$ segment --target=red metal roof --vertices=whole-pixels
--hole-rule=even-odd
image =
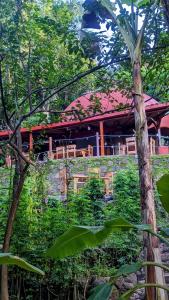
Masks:
[[[119,92],[113,92],[108,95],[105,93],[96,93],[95,95],[100,97],[101,101],[102,108],[102,112],[92,116],[87,117],[81,120],[70,120],[70,115],[67,120],[68,121],[64,121],[56,123],[41,125],[34,126],[30,129],[26,128],[22,128],[21,131],[23,133],[27,133],[31,131],[36,132],[44,130],[56,129],[73,126],[83,124],[87,124],[98,121],[112,119],[116,119],[121,117],[125,117],[129,115],[129,109],[126,105],[126,110],[117,111],[113,111],[113,109],[117,109],[117,106],[122,104],[125,105],[127,104],[131,106],[132,100],[123,95]],[[169,102],[165,103],[160,103],[155,100],[149,96],[144,94],[146,109],[147,114],[154,112],[159,112],[169,110]],[[65,111],[70,110],[76,107],[76,105],[80,103],[86,109],[90,104],[91,93],[84,95],[78,98],[69,105]],[[12,131],[6,130],[8,131],[0,131],[0,137],[6,137],[10,135]],[[169,127],[169,116],[165,120],[165,127]],[[133,112],[130,113],[133,114]]]
[[[78,109],[79,111],[80,107],[84,109],[85,110],[91,109],[92,103],[92,98],[94,95],[94,101],[97,99],[99,102],[101,111],[106,113],[106,112],[117,108],[121,106],[131,106],[132,102],[132,98],[130,98],[126,95],[123,93],[119,91],[112,91],[108,93],[99,93],[101,92],[93,93],[88,93],[76,99],[67,107],[65,111],[69,111],[73,109]],[[145,94],[143,94],[146,106],[151,105],[157,104],[158,102],[153,98]]]
[[[167,115],[163,117],[160,124],[160,128],[168,128],[169,126],[169,115]]]

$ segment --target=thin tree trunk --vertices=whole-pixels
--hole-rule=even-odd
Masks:
[[[169,30],[169,0],[162,0],[161,2],[164,8],[164,13],[166,20],[166,21],[168,28],[168,32]]]
[[[140,181],[141,199],[141,203],[142,219],[145,224],[150,224],[153,230],[156,231],[156,219],[154,197],[153,193],[152,176],[150,158],[148,136],[147,120],[145,110],[145,106],[142,89],[141,69],[140,68],[140,58],[135,59],[133,69],[133,81],[134,83],[133,98],[135,106],[135,125],[136,133],[137,149],[138,157],[139,173]],[[160,254],[159,250],[158,239],[148,234],[144,234],[143,240],[144,244],[144,250],[145,260],[150,261],[155,261],[156,259],[160,260]],[[146,279],[147,283],[156,283],[157,280],[159,280],[159,273],[160,271],[162,283],[164,283],[163,277],[163,273],[158,269],[158,270],[153,266],[148,266],[146,272]],[[146,300],[153,300],[157,299],[157,294],[155,288],[147,288],[146,293]],[[158,298],[162,300],[165,299],[165,293],[163,298]]]
[[[12,236],[13,228],[17,210],[24,183],[28,165],[25,165],[25,164],[21,158],[16,153],[15,172],[13,180],[13,191],[10,209],[9,210],[8,218],[6,228],[3,245],[3,252],[5,253],[9,252],[11,238]],[[9,300],[8,283],[8,271],[7,266],[3,265],[1,271],[1,299],[5,300]]]

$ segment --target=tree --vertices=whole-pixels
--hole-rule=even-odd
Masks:
[[[156,221],[154,199],[153,193],[151,169],[148,138],[147,121],[145,111],[145,106],[143,96],[143,87],[141,75],[141,66],[142,46],[144,42],[144,33],[150,17],[150,15],[156,7],[157,3],[153,1],[122,1],[118,0],[113,3],[108,0],[94,1],[88,1],[86,0],[84,5],[85,9],[89,14],[94,12],[97,21],[103,21],[107,18],[112,20],[112,22],[116,24],[127,48],[131,60],[133,77],[133,88],[132,93],[133,97],[135,121],[136,136],[138,160],[140,183],[141,205],[143,222],[151,225],[154,231],[156,231]],[[145,259],[149,261],[160,261],[160,254],[158,246],[158,240],[150,235],[144,235],[144,245]],[[153,283],[160,281],[160,277],[163,278],[162,273],[160,273],[153,267],[147,267],[147,277],[146,279],[148,283]],[[146,292],[147,299],[156,299],[155,289],[147,287]],[[138,18],[141,11],[142,15],[142,25],[140,29],[138,27]],[[123,4],[126,4],[130,6],[130,13],[124,8]],[[158,299],[165,299],[165,295],[161,293]],[[119,13],[116,10],[118,7]]]
[[[164,14],[166,18],[166,21],[168,28],[169,31],[169,0],[162,0],[161,2],[164,8]]]
[[[137,130],[141,181],[143,187],[147,188],[147,194],[142,194],[142,204],[148,204],[148,210],[144,211],[146,217],[153,203],[151,177],[149,166],[148,148],[147,139],[147,128],[145,116],[144,104],[141,95],[140,61],[141,53],[141,44],[145,27],[152,5],[148,5],[148,10],[143,27],[139,34],[137,28],[133,27],[137,25],[137,16],[133,13],[134,18],[130,19],[130,15],[120,8],[121,17],[117,18],[113,10],[112,4],[108,2],[106,4],[102,3],[102,10],[104,5],[104,19],[108,18],[112,20],[117,34],[115,41],[118,45],[118,51],[121,51],[118,58],[115,50],[113,58],[109,54],[108,62],[93,66],[88,70],[88,65],[91,67],[91,60],[87,59],[84,53],[84,49],[81,49],[72,20],[73,16],[73,8],[67,4],[53,5],[53,1],[29,1],[23,2],[19,0],[11,0],[9,1],[2,1],[0,14],[1,18],[0,30],[2,47],[1,46],[0,61],[1,61],[0,72],[1,116],[6,129],[11,129],[13,132],[5,145],[9,144],[9,148],[15,158],[15,174],[13,178],[13,192],[11,196],[11,204],[4,241],[4,253],[9,249],[13,226],[18,205],[28,167],[32,162],[25,157],[22,153],[22,138],[20,132],[21,125],[28,125],[33,115],[41,113],[40,110],[52,107],[53,103],[55,108],[64,108],[69,94],[70,98],[76,94],[76,87],[72,84],[79,82],[79,91],[86,89],[81,84],[84,77],[113,63],[115,64],[129,57],[127,50],[128,47],[134,71],[134,79],[135,85],[133,98],[135,103],[136,124]],[[1,299],[8,300],[7,269],[3,266],[2,275],[2,284]],[[91,87],[93,87],[93,80],[89,77],[88,82],[85,82],[87,86],[91,80]],[[122,37],[126,39],[122,48]],[[64,101],[60,101],[60,97],[64,97]],[[151,244],[151,238],[147,239]],[[135,11],[135,6],[131,5]],[[141,9],[144,15],[144,9]]]
[[[6,129],[10,129],[12,133],[8,140],[4,144],[4,152],[10,151],[15,163],[12,187],[12,193],[10,193],[10,202],[9,213],[4,236],[3,251],[5,253],[9,252],[11,239],[15,218],[29,165],[34,163],[25,157],[22,152],[22,138],[20,130],[21,126],[28,125],[32,122],[31,117],[40,109],[46,110],[45,104],[50,108],[50,104],[49,100],[51,100],[55,107],[61,109],[65,107],[68,96],[72,97],[76,91],[72,84],[78,80],[71,78],[77,73],[86,71],[88,67],[88,62],[82,54],[73,25],[73,19],[75,11],[66,4],[62,3],[54,6],[53,1],[29,1],[23,2],[19,0],[11,0],[9,1],[1,1],[0,16],[1,19],[0,24],[1,46],[0,59],[0,111],[2,122],[2,126]],[[1,288],[1,299],[5,300],[9,300],[8,289],[8,277],[7,266],[2,265]],[[59,92],[62,92],[63,101],[59,103]],[[83,89],[82,85],[79,83],[79,89]],[[35,121],[39,122],[38,116]],[[39,112],[41,117],[44,115]],[[84,78],[82,76],[77,78]]]

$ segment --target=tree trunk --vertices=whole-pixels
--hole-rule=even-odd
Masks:
[[[169,0],[162,0],[161,2],[164,8],[164,13],[166,20],[166,21],[168,28],[168,32],[169,30]]]
[[[13,190],[11,204],[9,211],[7,223],[6,228],[3,245],[3,252],[5,253],[9,252],[11,238],[12,236],[13,228],[17,210],[19,203],[20,198],[24,183],[28,165],[25,165],[24,161],[20,158],[18,154],[16,154],[15,168],[15,172],[13,180]],[[5,300],[9,300],[8,285],[8,271],[7,266],[3,265],[1,271],[1,299]]]
[[[156,222],[155,207],[153,191],[151,165],[149,147],[148,135],[147,120],[145,110],[145,106],[142,89],[141,68],[140,58],[136,58],[134,62],[133,69],[133,82],[134,84],[133,97],[135,108],[134,112],[135,118],[136,139],[137,145],[138,162],[139,170],[140,185],[141,197],[141,203],[142,219],[144,224],[150,224],[153,230],[156,231]],[[144,254],[145,260],[150,261],[156,261],[160,259],[160,254],[158,242],[158,239],[148,234],[144,234],[143,240]],[[158,269],[153,266],[148,266],[146,272],[146,283],[156,283],[157,279],[159,282],[159,273],[160,271],[162,283],[164,278],[162,271]],[[155,288],[146,288],[146,300],[153,300],[157,299],[157,298],[157,294]],[[162,298],[158,298],[162,300],[166,299],[164,293]],[[162,293],[161,289],[159,293]]]

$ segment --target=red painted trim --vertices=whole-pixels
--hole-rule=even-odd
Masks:
[[[75,121],[71,121],[54,123],[45,125],[39,125],[35,126],[30,129],[26,128],[22,128],[21,131],[23,133],[36,132],[43,130],[47,130],[61,128],[69,127],[82,124],[86,124],[94,122],[99,121],[107,120],[115,118],[124,117],[128,115],[129,114],[129,110],[124,110],[126,111],[122,111],[110,113],[105,113],[105,114],[87,118],[83,120],[79,121],[80,120]],[[163,110],[169,109],[169,102],[165,103],[160,103],[147,106],[146,107],[146,112],[159,111],[162,109]],[[0,137],[8,137],[12,132],[9,130],[5,131],[0,131]],[[132,113],[133,115],[133,110]],[[169,123],[168,126],[169,128]]]
[[[169,154],[169,147],[167,146],[159,146],[158,150],[159,154]]]

